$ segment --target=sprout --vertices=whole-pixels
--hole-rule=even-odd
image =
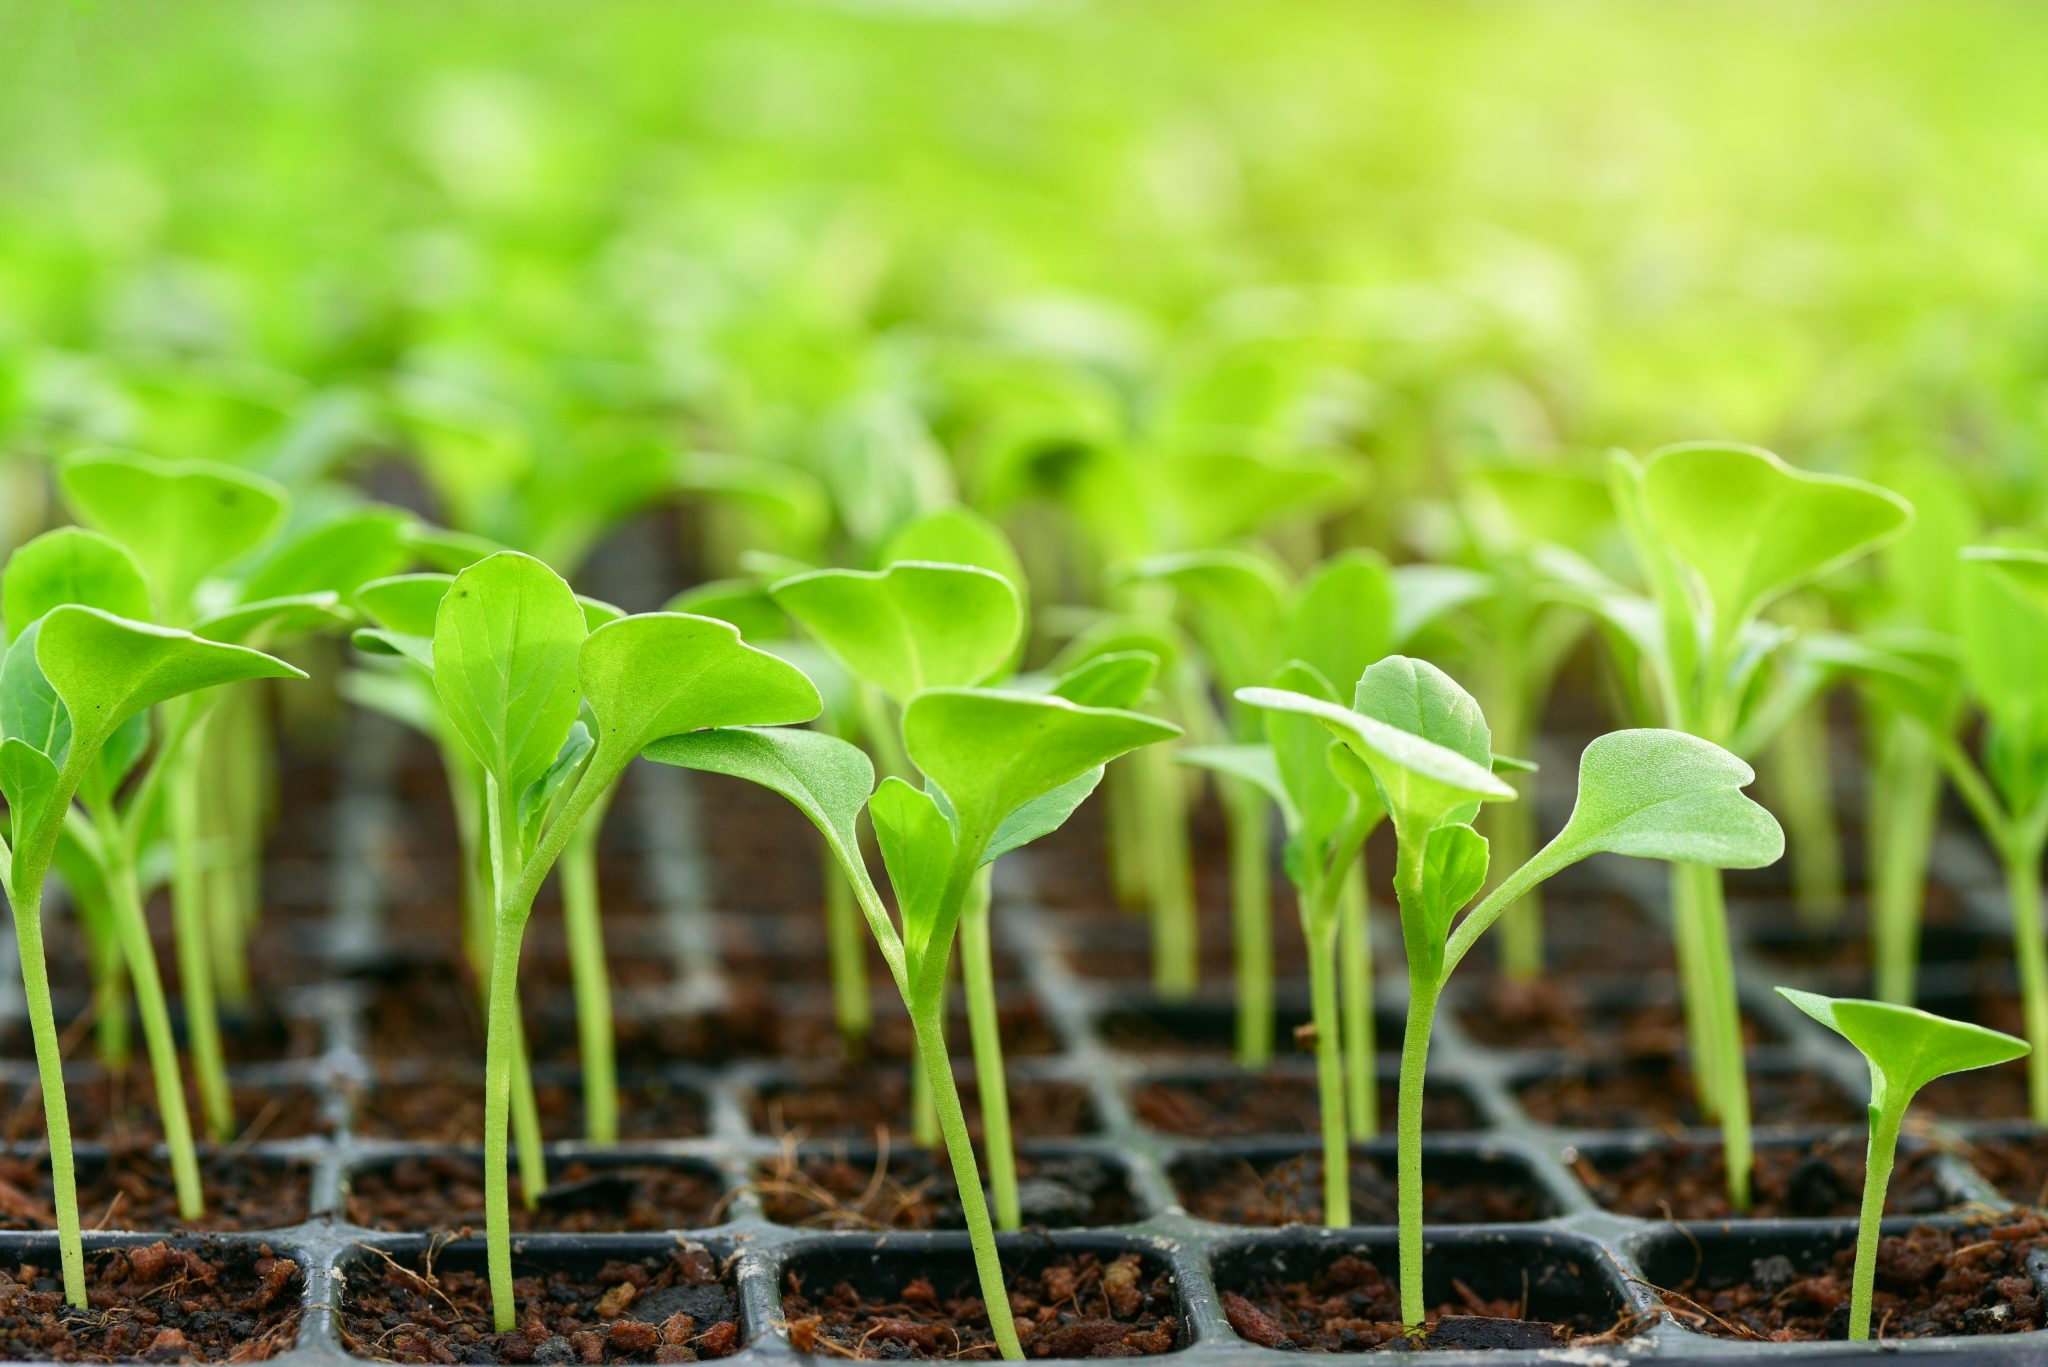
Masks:
[[[1361,802],[1376,798],[1390,818],[1398,841],[1395,880],[1410,984],[1397,1109],[1397,1174],[1402,1313],[1407,1324],[1422,1324],[1422,1100],[1428,1048],[1438,1000],[1458,962],[1502,914],[1545,879],[1599,851],[1724,868],[1768,864],[1782,853],[1782,834],[1770,816],[1738,791],[1754,777],[1745,764],[1711,743],[1671,730],[1625,730],[1596,739],[1581,756],[1578,799],[1565,828],[1458,921],[1458,915],[1486,881],[1489,845],[1470,824],[1483,802],[1512,799],[1515,793],[1491,771],[1490,733],[1476,703],[1449,676],[1423,662],[1395,655],[1370,667],[1359,680],[1352,708],[1295,691],[1256,688],[1239,695],[1250,705],[1315,720],[1341,744],[1325,750],[1336,774]]]
[[[1981,1026],[1950,1020],[1915,1008],[1876,1001],[1834,998],[1781,986],[1775,990],[1804,1013],[1849,1040],[1867,1059],[1871,1080],[1870,1122],[1864,1190],[1859,1217],[1848,1332],[1851,1342],[1869,1339],[1875,1270],[1886,1191],[1904,1118],[1913,1096],[1928,1083],[1949,1074],[2001,1064],[2030,1053],[2028,1042]]]
[[[671,737],[647,748],[649,759],[746,779],[784,795],[816,825],[841,865],[907,1009],[961,1201],[992,1332],[1004,1358],[1021,1358],[979,1171],[944,1041],[945,987],[953,940],[965,915],[984,909],[973,894],[983,868],[1000,856],[1058,828],[1101,779],[1103,765],[1132,749],[1177,735],[1175,727],[1131,711],[1081,705],[1063,696],[968,688],[933,688],[917,694],[904,709],[903,734],[907,756],[928,779],[922,789],[892,775],[875,788],[873,765],[857,747],[823,733],[735,728]],[[901,927],[891,920],[860,853],[858,817],[866,807],[901,917]],[[997,1147],[993,1118],[985,1115],[992,1154]]]

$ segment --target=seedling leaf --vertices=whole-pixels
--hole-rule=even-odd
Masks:
[[[1756,777],[1749,765],[1714,743],[1679,731],[1645,728],[1611,732],[1592,741],[1581,755],[1577,799],[1571,817],[1548,849],[1563,865],[1599,852],[1728,868],[1760,867],[1774,862],[1783,852],[1783,832],[1771,814],[1740,791]]]
[[[578,659],[587,634],[582,608],[567,583],[541,561],[516,552],[501,552],[462,571],[447,589],[435,616],[432,659],[435,688],[450,723],[477,760],[511,801],[552,764],[579,712]]]
[[[1423,885],[1426,943],[1432,952],[1439,952],[1448,936],[1453,919],[1484,885],[1489,864],[1489,842],[1467,823],[1447,823],[1430,830],[1427,839]]]
[[[1256,742],[1180,749],[1174,755],[1180,763],[1228,776],[1253,785],[1268,795],[1280,807],[1285,825],[1292,830],[1299,822],[1291,796],[1282,780],[1274,750],[1270,745]],[[1317,726],[1316,732],[1327,748],[1327,735]]]
[[[159,608],[170,617],[183,613],[201,579],[257,547],[279,527],[289,502],[284,489],[273,481],[235,467],[200,461],[165,461],[135,453],[88,450],[63,461],[57,476],[65,501],[83,523],[114,538],[132,552],[157,593]]]
[[[2010,1062],[2031,1052],[2027,1041],[1982,1026],[1948,1019],[1913,1007],[1864,999],[1841,999],[1781,986],[1775,990],[1805,1014],[1843,1036],[1864,1055],[1872,1071],[1874,1105],[1881,1109],[1902,1108],[1921,1087],[1945,1075]]]
[[[46,532],[14,550],[0,576],[0,615],[4,615],[10,641],[53,608],[69,603],[94,607],[135,620],[149,620],[153,614],[148,585],[133,555],[111,538],[83,528],[65,527]]]
[[[881,571],[821,570],[784,580],[771,587],[774,598],[846,667],[900,705],[927,689],[973,686],[991,678],[1008,663],[1022,626],[1017,590],[999,574],[970,566],[901,561]]]
[[[817,716],[823,704],[816,689],[799,669],[774,655],[745,644],[732,624],[710,618],[664,612],[627,616],[591,632],[581,652],[582,691],[599,725],[599,742],[620,764],[661,737],[707,728],[803,722]]]
[[[898,905],[905,944],[912,965],[921,964],[939,926],[949,873],[956,846],[955,830],[934,796],[893,776],[884,780],[869,801],[870,817]]]
[[[1099,766],[1044,794],[1027,802],[1005,816],[981,854],[980,865],[989,864],[999,857],[1058,829],[1100,784],[1105,771]]]
[[[1397,644],[1394,638],[1396,610],[1392,576],[1384,559],[1374,552],[1360,550],[1342,553],[1318,565],[1299,585],[1288,615],[1283,640],[1283,658],[1305,662],[1330,681],[1353,681]]]
[[[1158,675],[1159,663],[1157,657],[1145,651],[1118,651],[1095,656],[1053,682],[1050,693],[1073,702],[1087,706],[1131,709],[1138,706]]]

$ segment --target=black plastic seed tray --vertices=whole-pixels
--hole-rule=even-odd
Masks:
[[[805,828],[731,784],[640,765],[607,829],[607,869],[626,880],[608,906],[630,1139],[614,1151],[558,1142],[551,1164],[652,1165],[688,1174],[703,1205],[691,1227],[620,1234],[521,1234],[514,1247],[522,1272],[663,1255],[686,1239],[719,1263],[746,1362],[793,1359],[782,1298],[789,1284],[886,1286],[912,1275],[969,1281],[963,1234],[814,1227],[775,1203],[762,1175],[790,1155],[876,1162],[872,1135],[820,1132],[819,1094],[889,1095],[904,1074],[882,1037],[876,1061],[851,1074],[820,1044],[811,1058],[784,1054],[830,1036],[821,962],[801,949],[817,932]],[[1428,1173],[1485,1201],[1428,1231],[1432,1304],[1459,1292],[1524,1301],[1531,1316],[1636,1324],[1631,1337],[1593,1347],[1438,1354],[1450,1361],[1704,1362],[1816,1358],[1843,1362],[1961,1352],[1971,1361],[2048,1362],[2048,1333],[1895,1342],[1776,1345],[1717,1338],[1682,1325],[1653,1290],[1782,1255],[1796,1268],[1824,1261],[1853,1238],[1848,1218],[1679,1223],[1603,1210],[1601,1180],[1647,1150],[1714,1135],[1603,1112],[1595,1080],[1641,1072],[1629,1097],[1664,1096],[1682,1118],[1685,1086],[1673,1069],[1628,1054],[1629,1031],[1667,1029],[1675,1004],[1659,867],[1617,861],[1586,866],[1552,888],[1547,915],[1553,959],[1589,1005],[1579,1038],[1498,1018],[1481,952],[1447,1001],[1432,1061]],[[1389,1143],[1360,1145],[1361,1225],[1339,1231],[1200,1218],[1235,1181],[1284,1204],[1315,1144],[1313,1083],[1306,1055],[1289,1055],[1252,1083],[1231,1065],[1228,971],[1215,960],[1195,1001],[1161,1005],[1141,978],[1143,929],[1104,910],[1047,905],[1097,875],[1060,867],[1084,842],[1067,833],[1003,866],[997,914],[1023,1162],[1085,1176],[1088,1204],[1053,1199],[1038,1208],[1049,1226],[1003,1239],[1007,1268],[1068,1253],[1139,1254],[1147,1272],[1171,1275],[1182,1361],[1279,1360],[1232,1330],[1223,1295],[1355,1254],[1393,1269]],[[301,1277],[278,1303],[280,1317],[299,1316],[291,1363],[350,1360],[343,1333],[357,1289],[389,1264],[479,1267],[482,1241],[423,1229],[369,1228],[351,1193],[409,1159],[448,1164],[476,1151],[441,1105],[479,1091],[479,1040],[460,1019],[392,1041],[389,1014],[461,988],[395,967],[389,953],[421,928],[396,890],[453,891],[431,763],[382,722],[354,717],[324,888],[303,889],[305,983],[278,994],[316,1043],[303,1057],[238,1065],[235,1078],[310,1132],[290,1138],[259,1134],[222,1162],[304,1175],[305,1218],[277,1229],[188,1236],[250,1259],[263,1247],[296,1261]],[[1855,988],[1854,938],[1806,935],[1769,874],[1730,881],[1764,1155],[1832,1139],[1860,1157],[1863,1065],[1767,992],[1772,982]],[[1963,1221],[1965,1206],[2032,1201],[2048,1148],[2025,1122],[2019,1079],[1986,1078],[1920,1108],[1942,1122],[1912,1140],[1900,1166],[1935,1215],[1892,1217],[1888,1229]],[[1991,867],[1966,836],[1945,834],[1937,852],[1947,911],[1929,930],[1928,999],[1968,1015],[2007,1008],[2001,903]],[[539,1082],[569,1098],[556,1122],[574,1128],[573,1033],[565,1033],[566,987],[543,987],[560,952],[544,907],[529,933],[527,991]],[[1397,943],[1387,923],[1380,934],[1380,1070],[1390,1106],[1400,987]],[[728,886],[731,842],[765,820],[790,836],[754,886]],[[32,1078],[11,963],[0,1078],[20,1108]],[[1280,1039],[1306,1015],[1283,921]],[[50,1235],[0,1233],[0,1257],[54,1266]],[[742,1024],[763,1005],[796,1028],[755,1038]],[[146,1246],[165,1234],[90,1234],[92,1250]],[[40,1112],[16,1110],[16,1152],[33,1154]],[[451,1088],[409,1109],[408,1087],[439,1077]],[[1255,1096],[1249,1120],[1228,1105]]]

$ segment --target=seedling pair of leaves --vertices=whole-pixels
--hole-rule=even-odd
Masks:
[[[1306,731],[1275,746],[1275,760],[1304,768],[1320,758],[1338,782],[1318,787],[1281,781],[1278,791],[1316,803],[1323,816],[1295,815],[1301,825],[1342,831],[1375,803],[1386,812],[1398,840],[1395,879],[1410,986],[1396,1115],[1402,1314],[1411,1326],[1422,1323],[1422,1097],[1428,1047],[1438,1000],[1456,965],[1508,907],[1558,871],[1600,852],[1723,867],[1751,867],[1769,863],[1782,852],[1782,834],[1770,816],[1739,791],[1755,776],[1740,760],[1712,743],[1675,731],[1650,729],[1613,732],[1594,741],[1581,756],[1578,794],[1572,815],[1558,835],[1466,912],[1488,877],[1488,843],[1471,824],[1483,802],[1513,800],[1514,790],[1494,773],[1490,731],[1475,700],[1441,671],[1424,662],[1394,655],[1371,666],[1360,678],[1350,707],[1301,691],[1261,688],[1239,694],[1248,705],[1317,724],[1337,744],[1317,746]],[[1343,1162],[1343,1146],[1329,1144],[1329,1103],[1325,1100],[1326,1165]]]
[[[1771,705],[1758,681],[1766,666],[1784,653],[1791,635],[1762,621],[1762,612],[1793,590],[1849,564],[1904,530],[1912,515],[1904,500],[1863,481],[1797,471],[1769,452],[1742,446],[1695,444],[1663,448],[1641,461],[1617,452],[1608,467],[1615,508],[1650,593],[1646,598],[1600,585],[1578,566],[1571,594],[1596,615],[1634,690],[1638,714],[1747,753],[1769,740],[1769,730],[1804,699]],[[1731,1204],[1748,1208],[1752,1166],[1749,1103],[1721,880],[1710,866],[1681,862],[1672,871],[1675,932],[1695,1081],[1702,1107],[1722,1123]],[[1891,658],[1850,648],[1834,651],[1839,668],[1892,667]],[[1831,672],[1788,671],[1811,688]]]
[[[384,626],[363,642],[402,654],[431,675],[441,713],[485,776],[485,832],[490,853],[493,933],[486,1049],[485,1167],[488,1258],[495,1321],[503,1332],[514,1324],[506,1163],[512,1076],[520,1027],[516,980],[522,935],[540,886],[578,830],[642,748],[662,737],[706,727],[782,724],[810,719],[820,708],[816,690],[793,665],[744,644],[729,623],[669,612],[613,617],[592,629],[587,605],[546,564],[516,552],[500,552],[470,566],[444,585],[420,576],[383,586]],[[431,635],[404,629],[423,625],[427,599],[433,598]]]
[[[1866,1341],[1870,1334],[1875,1271],[1886,1192],[1904,1119],[1913,1096],[1928,1083],[1955,1073],[2002,1064],[2030,1054],[2030,1044],[2011,1035],[1893,1003],[1836,998],[1780,986],[1778,993],[1807,1015],[1848,1040],[1865,1057],[1872,1078],[1866,1170],[1853,1269],[1848,1339]]]

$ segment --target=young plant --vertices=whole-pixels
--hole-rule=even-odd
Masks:
[[[10,824],[3,871],[14,916],[25,992],[46,1117],[64,1294],[81,1311],[86,1305],[74,1169],[60,1049],[43,950],[40,913],[44,882],[75,797],[92,808],[96,833],[118,857],[131,848],[132,835],[112,813],[112,793],[148,746],[148,710],[194,692],[247,679],[304,677],[292,667],[259,652],[156,626],[73,600],[78,595],[133,602],[140,575],[112,543],[74,541],[76,576],[15,576],[9,611],[36,613],[17,630],[0,665],[0,786],[7,800]],[[138,901],[117,895],[113,909],[149,1037],[151,1061],[183,1215],[197,1216],[201,1205],[197,1168],[167,1012]],[[141,785],[161,784],[169,741],[162,743]],[[148,807],[138,798],[130,812]]]
[[[1781,986],[1776,991],[1804,1013],[1849,1041],[1865,1058],[1872,1078],[1865,1183],[1860,1209],[1847,1339],[1862,1342],[1870,1337],[1874,1281],[1886,1192],[1906,1111],[1914,1095],[1928,1083],[1951,1074],[2009,1062],[2031,1052],[2028,1042],[1981,1026],[1948,1019],[1907,1006],[1869,1000],[1839,999]]]
[[[1499,882],[1460,922],[1457,918],[1487,880],[1489,843],[1470,825],[1482,802],[1513,799],[1514,791],[1492,772],[1491,735],[1475,701],[1434,665],[1394,655],[1364,671],[1349,709],[1325,698],[1279,689],[1251,689],[1240,696],[1252,706],[1318,721],[1340,744],[1326,749],[1338,778],[1363,801],[1382,804],[1398,841],[1395,880],[1410,984],[1397,1105],[1397,1174],[1402,1312],[1409,1325],[1422,1324],[1422,1101],[1428,1049],[1438,1001],[1457,964],[1502,913],[1549,877],[1592,854],[1604,852],[1721,867],[1760,867],[1782,854],[1782,834],[1770,816],[1739,791],[1755,777],[1749,767],[1716,745],[1676,731],[1626,730],[1596,739],[1581,756],[1578,797],[1572,815],[1556,837]]]
[[[875,789],[873,764],[856,746],[817,732],[732,728],[670,737],[646,749],[648,759],[741,778],[779,792],[816,825],[839,860],[911,1018],[919,1062],[926,1072],[971,1242],[981,1290],[995,1340],[1005,1359],[1022,1358],[988,1209],[944,1037],[946,981],[952,945],[983,868],[998,857],[1058,828],[1101,779],[1102,765],[1131,750],[1178,734],[1170,725],[1130,711],[1081,705],[1064,696],[966,688],[933,688],[916,693],[904,709],[902,732],[908,758],[927,779],[923,789],[892,776]],[[892,921],[861,856],[858,819],[864,808],[870,815],[902,924]]]

